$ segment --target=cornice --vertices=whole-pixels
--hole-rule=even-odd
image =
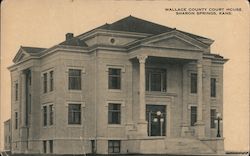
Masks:
[[[165,47],[161,46],[146,45],[141,44],[143,45],[139,44],[141,45],[138,45],[128,49],[128,52],[130,52],[137,49],[142,48],[152,48],[157,49],[161,49],[165,50],[163,49],[178,50],[191,51],[200,53],[204,51],[196,49],[188,48],[183,49],[185,48],[171,47],[163,46]]]
[[[212,63],[222,64],[226,63],[229,59],[221,58],[217,58],[213,56],[213,53],[209,53],[209,54],[204,53],[203,56],[204,59],[210,59]]]
[[[23,60],[8,67],[6,68],[11,71],[15,70],[15,68],[21,64],[22,64],[31,60],[40,59],[40,57],[38,56],[31,56]]]
[[[140,38],[144,38],[152,35],[153,34],[137,33],[131,32],[117,31],[101,29],[98,29],[94,30],[88,33],[82,35],[76,36],[81,40],[87,40],[87,39],[95,37],[100,35],[107,36],[124,37]]]

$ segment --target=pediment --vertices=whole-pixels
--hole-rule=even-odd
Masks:
[[[164,38],[163,38],[147,42],[148,43],[144,43],[144,45],[152,46],[157,47],[173,48],[178,49],[196,50],[202,50],[200,49],[202,48],[197,45],[193,44],[193,43],[181,38],[177,36],[169,36]]]
[[[30,54],[29,54],[22,49],[21,47],[13,60],[14,63],[20,62],[20,61],[24,60],[30,56]]]

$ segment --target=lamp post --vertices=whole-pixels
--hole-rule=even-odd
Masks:
[[[160,136],[163,136],[163,128],[164,116],[162,112],[160,111],[155,112],[157,113],[149,112],[149,136],[151,136],[151,120],[152,114],[157,115],[153,118],[153,122],[159,122],[160,130]]]
[[[221,114],[219,113],[217,113],[215,121],[216,124],[217,122],[217,137],[221,137],[220,132],[220,122],[222,121]]]
[[[160,133],[162,137],[163,135],[163,126],[164,118],[160,118]]]

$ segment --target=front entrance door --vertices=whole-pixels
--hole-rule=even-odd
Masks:
[[[148,136],[165,136],[166,134],[166,106],[162,105],[152,105],[148,104],[147,106],[146,104],[146,118],[148,122]]]

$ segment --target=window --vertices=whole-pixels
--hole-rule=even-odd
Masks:
[[[53,109],[53,105],[49,105],[49,125],[53,125],[53,113],[54,113]]]
[[[53,75],[54,77],[53,72],[54,71],[50,71],[49,73],[50,77],[50,91],[53,91],[54,87],[54,80]]]
[[[166,92],[166,70],[164,69],[146,69],[146,91],[157,91]]]
[[[43,153],[47,153],[47,147],[46,144],[47,146],[47,141],[45,139],[43,142]]]
[[[120,140],[109,140],[108,143],[108,153],[120,153]]]
[[[15,112],[15,129],[18,129],[18,112]]]
[[[121,104],[119,104],[109,103],[108,108],[108,123],[111,124],[121,124]]]
[[[191,73],[191,93],[197,93],[197,74],[195,73]]]
[[[43,76],[43,92],[46,93],[47,93],[47,73],[44,73]]]
[[[18,98],[18,83],[16,81],[15,86],[15,99],[17,102]]]
[[[94,153],[96,152],[95,144],[96,144],[95,140],[91,140],[91,152]]]
[[[81,104],[69,104],[68,109],[68,124],[81,124]]]
[[[191,126],[195,126],[194,125],[197,121],[197,107],[195,106],[191,106]]]
[[[52,153],[53,153],[53,140],[49,140],[49,152]]]
[[[47,106],[43,106],[43,125],[46,126],[47,126]]]
[[[109,73],[108,82],[108,88],[111,89],[121,89],[121,69],[109,68],[109,70],[108,75]]]
[[[68,88],[71,90],[81,90],[81,70],[77,69],[69,69],[69,73],[68,84]]]
[[[215,128],[216,126],[215,127],[216,113],[216,109],[211,109],[210,112],[210,128]]]
[[[209,88],[211,89],[210,96],[212,97],[216,97],[216,79],[215,78],[211,78],[210,83],[211,87]]]

